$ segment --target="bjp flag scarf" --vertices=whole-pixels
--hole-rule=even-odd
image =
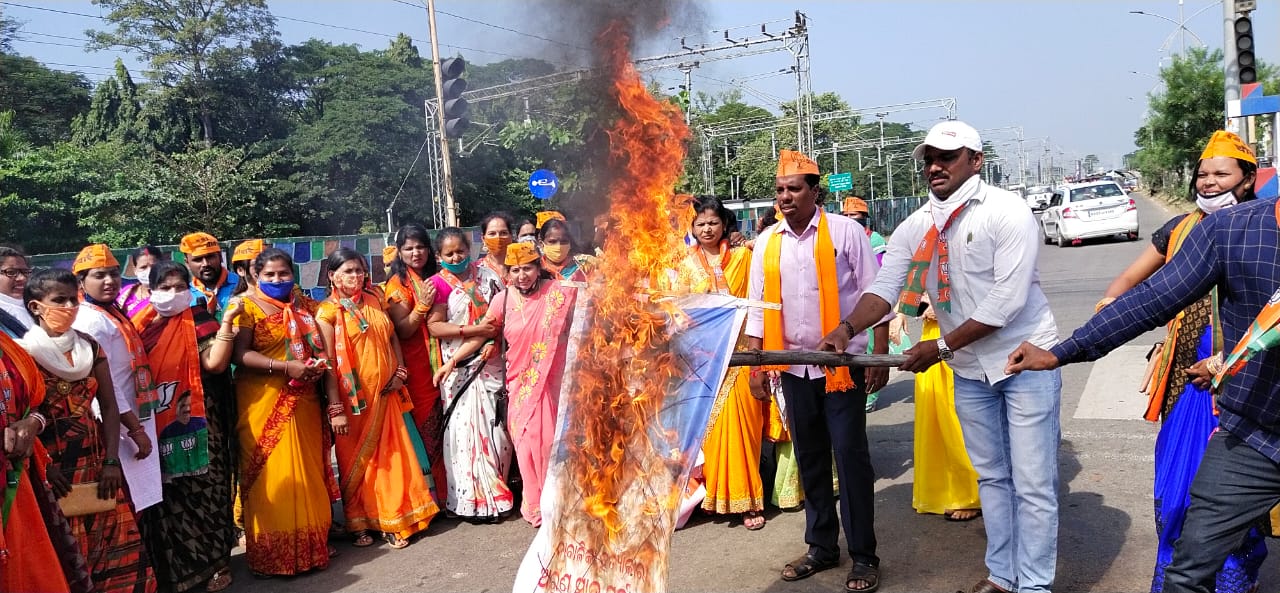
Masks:
[[[162,318],[149,303],[132,318],[133,325],[143,336],[143,341],[157,329],[152,326],[160,323],[158,336],[149,345],[148,351],[159,397],[157,417],[161,469],[164,479],[205,474],[209,468],[208,434],[200,357],[197,342],[196,325],[192,311],[188,309],[173,317]],[[178,421],[179,402],[184,399],[188,399],[189,419],[185,425]]]

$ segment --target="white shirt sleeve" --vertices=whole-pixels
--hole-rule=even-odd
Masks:
[[[1011,209],[994,218],[992,231],[995,240],[994,253],[994,286],[979,304],[970,319],[988,326],[1003,327],[1020,314],[1027,302],[1035,273],[1040,242],[1040,231],[1032,213],[1025,209]]]
[[[81,307],[72,328],[84,332],[98,342],[108,363],[112,380],[112,390],[120,413],[132,412],[137,413],[136,393],[132,367],[130,360],[131,355],[116,327],[99,313],[86,307]]]
[[[767,229],[757,237],[751,258],[751,265],[749,273],[748,298],[752,300],[763,300],[764,268],[764,255],[769,239],[776,226],[771,229]],[[756,307],[748,307],[744,333],[748,336],[754,338],[763,338],[763,309]]]

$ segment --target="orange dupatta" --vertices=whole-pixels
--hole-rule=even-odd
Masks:
[[[825,212],[819,211],[819,220],[815,239],[814,256],[818,282],[821,328],[824,334],[831,332],[840,324],[841,316],[834,244],[831,237]],[[781,231],[779,228],[769,237],[764,256],[764,280],[763,301],[782,305],[781,286]],[[785,350],[781,310],[764,309],[764,332],[763,341],[765,350]],[[830,393],[852,389],[854,384],[848,368],[840,367],[833,370],[823,369],[826,376],[826,391]],[[764,366],[764,370],[787,370],[787,366]]]
[[[230,272],[223,266],[219,279],[212,288],[207,288],[200,279],[193,276],[192,281],[192,285],[201,293],[206,297],[206,303],[209,313],[213,315],[216,311],[218,306],[217,290],[227,281]]]
[[[353,342],[347,332],[346,316],[350,316],[357,324],[360,332],[368,330],[368,323],[359,309],[369,296],[362,290],[357,296],[360,302],[347,298],[339,298],[336,292],[330,295],[331,301],[337,304],[340,311],[339,318],[335,320],[334,327],[335,342],[334,346],[336,370],[340,393],[346,400],[347,406],[352,415],[361,415],[368,405],[361,388],[361,382],[354,366],[354,358],[356,354]]]
[[[924,312],[923,301],[927,285],[926,278],[935,250],[938,256],[937,284],[938,302],[934,304],[941,310],[950,312],[951,295],[949,277],[949,251],[948,242],[942,235],[967,207],[967,202],[955,210],[940,230],[936,225],[931,225],[914,252],[908,269],[906,282],[899,300],[899,312],[914,317],[921,317]]]
[[[159,439],[158,447],[162,473],[166,479],[176,477],[205,474],[208,470],[209,460],[206,425],[184,427],[175,423],[178,418],[178,401],[184,397],[189,399],[189,418],[206,418],[205,400],[194,317],[189,307],[178,315],[167,319],[161,318],[152,305],[148,304],[131,320],[139,333],[155,323],[164,323],[154,346],[148,353],[151,360],[159,398],[156,416]]]
[[[138,407],[137,416],[140,421],[150,419],[159,403],[159,399],[148,354],[141,338],[131,321],[113,303],[108,306],[104,306],[85,298],[84,303],[97,310],[113,323],[125,341],[126,347],[130,352],[130,364],[135,383],[136,394],[135,399]],[[121,410],[122,415],[127,410]]]

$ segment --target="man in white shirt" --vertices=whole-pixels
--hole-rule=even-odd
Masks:
[[[972,593],[1050,592],[1056,568],[1058,517],[1058,451],[1061,377],[1057,370],[1006,375],[1007,354],[1024,341],[1046,348],[1057,343],[1056,323],[1038,281],[1037,256],[1041,236],[1033,214],[1016,194],[984,184],[978,175],[984,160],[980,136],[971,126],[955,120],[936,124],[915,151],[930,189],[929,201],[900,225],[891,236],[881,271],[844,325],[825,337],[823,349],[842,351],[851,338],[882,319],[895,303],[909,315],[922,313],[922,296],[927,290],[944,337],[913,346],[901,370],[921,373],[941,361],[947,361],[955,373],[955,402],[967,449],[977,473],[988,542],[985,561],[990,574],[971,589]]]

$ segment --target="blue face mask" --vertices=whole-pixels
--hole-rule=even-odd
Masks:
[[[295,282],[292,280],[280,282],[271,282],[259,281],[257,285],[259,291],[267,297],[280,302],[288,302],[291,298]]]
[[[442,261],[440,262],[443,268],[456,275],[460,275],[465,274],[470,266],[472,261],[470,257],[467,258],[457,263],[450,263]]]

